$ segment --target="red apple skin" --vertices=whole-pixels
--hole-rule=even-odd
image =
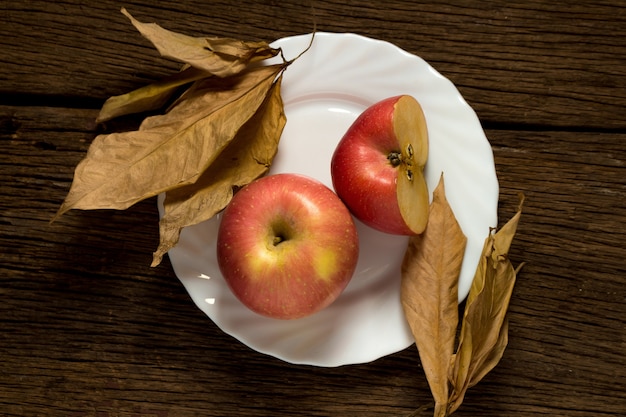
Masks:
[[[343,291],[353,275],[358,258],[359,247],[357,231],[352,217],[348,209],[333,191],[317,180],[297,174],[284,173],[267,176],[254,181],[236,193],[223,213],[217,237],[217,257],[220,270],[232,292],[243,304],[258,314],[279,319],[294,319],[308,316],[330,305]],[[275,245],[276,238],[283,241]]]
[[[382,100],[367,108],[355,121],[346,132],[338,144],[331,160],[331,176],[335,191],[354,215],[365,224],[382,232],[399,235],[414,235],[403,220],[397,200],[397,181],[398,169],[392,166],[388,159],[389,152],[399,151],[399,143],[394,132],[393,123],[394,105],[402,95]]]

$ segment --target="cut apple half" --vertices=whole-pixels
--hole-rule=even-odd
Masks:
[[[398,99],[394,107],[393,122],[394,131],[400,146],[400,154],[398,158],[397,197],[401,216],[410,230],[416,234],[422,233],[426,227],[429,211],[429,195],[427,186],[424,176],[424,168],[428,158],[428,134],[425,116],[419,103],[413,96],[405,95]]]

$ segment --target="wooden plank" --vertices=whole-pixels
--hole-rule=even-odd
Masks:
[[[307,415],[405,415],[432,400],[414,347],[369,364],[328,369],[291,365],[255,352],[223,333],[194,306],[166,261],[158,268],[150,268],[151,254],[158,242],[157,215],[153,198],[124,211],[72,211],[50,226],[49,221],[67,192],[75,166],[98,131],[92,122],[97,110],[0,105],[0,287],[1,345],[4,359],[0,364],[0,405],[5,416],[53,415],[98,416],[110,415],[213,416],[297,415],[305,410]],[[621,151],[626,135],[617,133],[487,130],[493,147],[501,188],[500,223],[514,214],[520,190],[526,194],[525,210],[511,254],[514,264],[527,261],[516,286],[509,315],[511,323],[510,342],[502,363],[478,385],[470,390],[458,416],[491,415],[619,415],[626,407],[626,364],[624,360],[626,293],[623,284],[625,243],[623,223],[626,213],[626,155]]]
[[[315,24],[320,31],[353,32],[388,41],[424,58],[456,84],[487,126],[513,125],[550,126],[607,131],[623,130],[626,126],[623,114],[626,103],[626,44],[621,41],[626,35],[626,6],[613,2],[581,2],[565,7],[559,3],[531,0],[517,5],[500,0],[467,5],[463,2],[409,5],[399,1],[376,3],[361,1],[339,4],[329,1],[318,1],[312,4],[295,0],[271,3],[246,0],[234,7],[230,2],[212,2],[210,6],[187,2],[162,1],[156,6],[128,5],[129,10],[144,21],[156,21],[166,28],[197,36],[212,35],[268,40],[311,31]],[[98,107],[107,96],[123,93],[176,71],[177,65],[162,59],[119,12],[119,4],[108,0],[87,5],[77,0],[55,2],[6,0],[0,14],[0,63],[4,68],[0,86],[0,99],[4,104],[37,103],[81,107]]]

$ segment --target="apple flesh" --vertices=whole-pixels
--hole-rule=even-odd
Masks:
[[[283,173],[266,176],[254,181],[238,191],[223,212],[217,238],[217,257],[220,270],[232,292],[243,304],[256,313],[277,319],[294,319],[308,316],[330,305],[342,293],[355,271],[359,250],[357,230],[349,210],[332,190],[317,180],[298,174]]]
[[[336,147],[331,162],[331,172],[334,189],[355,217],[367,225],[383,232],[400,235],[415,235],[424,232],[428,218],[429,206],[429,194],[423,172],[428,156],[428,135],[425,118],[421,106],[411,95],[401,95],[385,99],[370,106],[359,116],[346,132]]]

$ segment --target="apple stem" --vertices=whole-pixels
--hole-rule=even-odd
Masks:
[[[281,236],[276,236],[273,238],[273,242],[272,242],[274,246],[277,246],[285,239]]]
[[[401,153],[396,151],[393,151],[388,154],[387,158],[392,166],[395,167],[399,166],[401,163]]]

